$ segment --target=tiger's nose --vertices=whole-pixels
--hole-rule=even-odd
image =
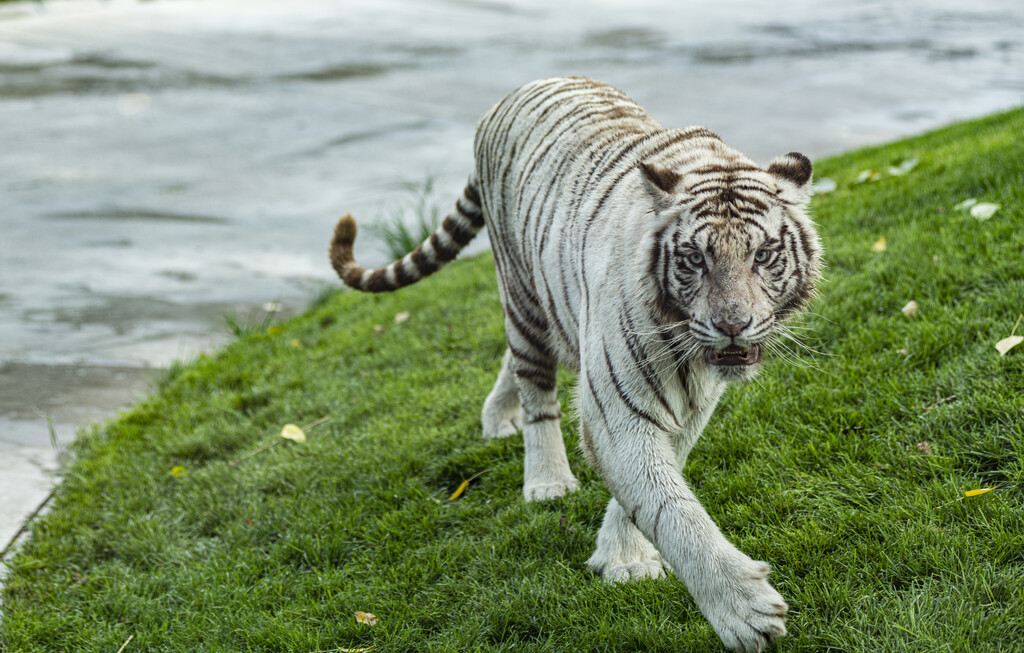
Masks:
[[[735,336],[739,334],[752,322],[749,318],[748,321],[744,323],[735,323],[717,322],[713,325],[720,331],[729,336]]]

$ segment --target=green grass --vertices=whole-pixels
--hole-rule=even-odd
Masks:
[[[411,289],[383,297],[341,293],[303,316],[242,338],[219,354],[176,367],[151,398],[115,421],[80,436],[73,464],[48,514],[33,524],[31,539],[9,563],[0,636],[7,651],[116,651],[131,636],[127,651],[323,651],[373,646],[373,651],[717,651],[719,642],[680,582],[656,580],[610,587],[584,569],[609,493],[573,449],[571,463],[584,485],[575,495],[539,505],[521,501],[522,439],[484,441],[478,416],[505,347],[491,259],[465,260]],[[773,581],[792,607],[782,651],[1016,651],[1024,638],[1024,345],[1001,358],[994,348],[1024,309],[1024,109],[819,163],[817,173],[838,181],[839,189],[813,201],[830,263],[821,298],[799,323],[816,355],[804,354],[806,366],[771,360],[757,382],[729,390],[688,463],[686,475],[714,519],[744,552],[774,564]],[[275,440],[284,423],[306,424],[326,416],[304,444],[286,442],[233,465],[229,463]],[[914,155],[921,163],[908,175],[854,185],[861,169],[884,169]],[[1001,210],[985,223],[950,208],[968,196],[1001,203]],[[483,471],[459,500],[447,499],[462,480]],[[564,427],[571,450],[577,441],[577,423],[566,417]],[[377,626],[356,623],[355,611],[374,613]],[[563,374],[562,398],[568,415],[571,377]],[[912,318],[899,310],[911,299],[921,307]],[[998,488],[968,499],[965,489]],[[881,236],[888,242],[884,253],[870,250]]]

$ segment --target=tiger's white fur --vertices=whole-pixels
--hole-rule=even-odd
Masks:
[[[727,647],[757,652],[785,633],[786,603],[767,581],[770,566],[745,556],[724,537],[686,483],[680,471],[728,382],[749,378],[756,372],[763,346],[777,324],[805,304],[820,273],[820,244],[807,213],[812,164],[799,153],[779,157],[763,170],[703,127],[665,130],[620,91],[584,78],[554,78],[525,84],[482,117],[475,142],[476,167],[454,211],[431,238],[401,260],[379,270],[364,270],[351,257],[356,225],[350,215],[339,221],[331,248],[332,264],[348,285],[367,291],[394,290],[432,273],[451,260],[485,224],[488,229],[497,269],[508,343],[498,380],[483,406],[483,435],[504,438],[522,429],[525,445],[524,497],[529,501],[555,498],[578,488],[562,442],[555,376],[558,363],[578,371],[577,405],[581,426],[581,449],[613,493],[588,566],[611,581],[662,576],[670,569],[684,583]]]

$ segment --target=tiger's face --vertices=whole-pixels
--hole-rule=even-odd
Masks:
[[[663,314],[685,326],[692,356],[703,359],[711,371],[724,380],[740,380],[754,376],[762,359],[764,346],[779,324],[805,304],[813,292],[820,266],[820,243],[806,212],[812,165],[803,155],[791,154],[774,160],[766,171],[744,161],[681,175],[664,170],[643,171],[654,187],[664,193],[658,208],[660,231],[655,235],[650,272],[656,284],[659,304]]]

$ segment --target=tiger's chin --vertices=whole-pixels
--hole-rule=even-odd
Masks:
[[[705,358],[710,370],[724,381],[738,381],[752,378],[759,370],[762,357],[762,348],[758,345],[752,345],[748,347],[741,347],[737,345],[732,345],[720,350],[712,348],[707,348]]]

